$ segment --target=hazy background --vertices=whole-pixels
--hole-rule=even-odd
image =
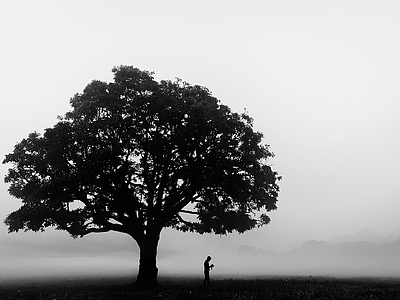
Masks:
[[[265,139],[277,157],[270,161],[283,178],[277,211],[270,214],[272,221],[267,227],[240,235],[220,236],[184,234],[165,229],[161,238],[158,263],[161,274],[190,272],[201,275],[203,259],[210,254],[216,267],[215,274],[295,274],[400,276],[400,248],[397,240],[400,236],[400,158],[400,55],[400,2],[395,1],[99,1],[0,1],[0,93],[1,159],[13,150],[13,145],[33,131],[40,131],[57,123],[56,117],[69,111],[69,99],[94,79],[112,81],[111,67],[124,64],[155,72],[156,80],[180,78],[190,83],[208,87],[216,97],[236,111],[241,112],[246,108],[255,121],[255,128],[265,133]],[[66,232],[25,233],[8,234],[4,223],[0,228],[0,277],[78,274],[137,274],[137,245],[130,237],[115,233],[88,236],[82,239],[72,240]],[[2,220],[21,203],[7,194],[7,185],[0,183],[0,214]],[[9,166],[0,165],[0,177],[4,178]]]

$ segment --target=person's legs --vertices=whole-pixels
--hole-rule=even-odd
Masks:
[[[204,288],[206,285],[207,283],[209,287],[210,285],[210,280],[209,273],[207,272],[205,272],[205,277],[203,283]]]

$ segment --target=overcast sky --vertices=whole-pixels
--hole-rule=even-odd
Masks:
[[[200,260],[218,243],[246,244],[275,250],[288,242],[303,239],[326,240],[366,228],[380,236],[400,234],[400,158],[400,17],[400,1],[390,1],[127,1],[39,1],[0,1],[0,64],[1,134],[0,153],[2,157],[13,150],[13,146],[32,131],[41,131],[57,123],[57,116],[69,111],[69,99],[94,79],[112,81],[112,66],[129,65],[155,72],[156,80],[180,78],[190,83],[208,87],[216,97],[235,111],[242,112],[245,108],[254,119],[255,129],[264,133],[266,142],[276,156],[270,163],[283,177],[277,211],[270,214],[272,221],[269,226],[240,235],[234,234],[226,237],[177,234],[168,230],[162,235],[161,252],[172,257],[178,241],[183,238],[198,249]],[[83,256],[90,243],[104,243],[105,239],[114,241],[115,247],[136,247],[129,237],[110,235],[83,238],[86,242],[73,240],[65,233],[51,231],[38,234],[23,233],[7,235],[7,227],[3,223],[0,227],[0,252],[5,257],[24,244],[44,253],[47,248],[63,257],[62,252],[51,244],[64,245],[62,250],[71,249]],[[8,195],[6,183],[0,185],[0,211],[1,219],[20,206],[20,202]],[[0,165],[0,174],[3,179],[9,165]]]

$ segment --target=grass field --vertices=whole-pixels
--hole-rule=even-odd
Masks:
[[[24,299],[28,300],[43,299],[57,300],[62,299],[102,299],[106,300],[119,299],[240,299],[380,299],[400,299],[400,279],[375,279],[371,278],[349,279],[314,277],[280,277],[262,278],[228,279],[219,278],[212,281],[213,287],[202,288],[202,278],[184,277],[159,277],[159,287],[149,289],[136,287],[130,284],[133,278],[121,277],[112,278],[77,278],[73,279],[51,278],[8,280],[0,281],[0,299]]]

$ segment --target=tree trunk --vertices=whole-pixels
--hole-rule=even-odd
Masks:
[[[158,270],[156,263],[157,250],[159,238],[159,234],[154,236],[148,236],[144,239],[138,243],[140,251],[139,267],[139,271],[137,276],[136,285],[145,286],[157,286],[158,284],[157,280]]]

